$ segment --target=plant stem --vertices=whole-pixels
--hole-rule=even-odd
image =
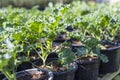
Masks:
[[[5,75],[8,80],[14,80],[11,78],[11,74],[9,72],[5,72],[7,71],[3,69],[2,71],[4,75]]]
[[[45,64],[46,60],[43,59],[43,66],[46,66],[46,62]]]

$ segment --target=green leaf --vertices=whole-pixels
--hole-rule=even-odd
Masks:
[[[102,61],[106,63],[109,61],[108,57],[105,55],[101,53],[99,56]]]
[[[77,50],[77,56],[81,56],[87,54],[88,54],[88,52],[87,48],[83,47],[79,48]]]
[[[71,48],[62,48],[58,54],[59,56],[59,62],[60,60],[61,64],[65,64],[63,65],[68,64],[69,64],[73,62],[75,58],[75,54],[72,52]]]

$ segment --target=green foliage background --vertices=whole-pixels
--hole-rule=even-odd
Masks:
[[[16,7],[22,7],[31,8],[32,6],[39,5],[40,7],[44,7],[48,5],[49,2],[57,3],[58,2],[65,3],[69,3],[74,0],[0,0],[0,7],[4,7],[10,5],[12,5]]]

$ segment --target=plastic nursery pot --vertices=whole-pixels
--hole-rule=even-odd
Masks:
[[[16,76],[17,80],[53,80],[53,73],[50,71],[46,69],[34,68],[36,69],[30,69],[18,72],[17,72]],[[9,80],[6,78],[2,79],[5,80]]]
[[[1,71],[0,73],[0,80],[2,80],[6,77],[5,76]]]
[[[78,28],[74,28],[70,25],[68,26],[67,26],[66,30],[70,32],[76,31],[77,29]]]
[[[29,58],[31,62],[35,62],[33,61],[40,58],[36,52],[35,50],[31,50],[29,54]],[[22,57],[27,57],[27,55],[28,57],[27,52],[21,52],[20,55]],[[39,51],[36,47],[36,49],[40,54],[40,49]]]
[[[78,67],[76,63],[74,62],[72,66],[72,69],[68,71],[58,72],[53,72],[54,77],[53,80],[74,80],[75,74],[76,71]],[[41,61],[36,61],[34,64],[37,66],[41,65]],[[55,59],[48,59],[49,62],[58,60],[54,58]]]
[[[77,52],[77,49],[83,47],[82,45],[78,44],[73,44],[71,45],[72,49],[73,52]]]
[[[76,61],[78,65],[78,70],[76,71],[75,78],[74,80],[98,80],[99,68],[100,60],[98,59],[94,59],[91,61],[87,61],[81,62],[78,60]]]
[[[73,52],[77,52],[78,49],[84,46],[83,45],[80,41],[79,41],[73,38],[70,39],[72,40],[70,40],[72,44],[71,47]]]
[[[17,72],[20,71],[28,69],[32,69],[32,64],[29,62],[24,62],[17,67]]]
[[[115,72],[119,69],[120,59],[120,46],[116,47],[114,47],[103,50],[101,50],[101,53],[107,56],[109,61],[110,62],[104,63],[101,61],[100,68],[100,74],[103,74]]]
[[[73,69],[69,71],[61,72],[53,72],[54,76],[53,80],[74,80],[75,74],[76,71],[78,67],[76,63],[73,63]]]
[[[67,34],[65,32],[61,32],[58,36],[54,41],[55,42],[59,42],[57,43],[61,42],[61,43],[67,40],[67,38],[66,40]]]
[[[57,53],[50,53],[47,58],[49,59],[50,58],[58,58],[58,57]]]

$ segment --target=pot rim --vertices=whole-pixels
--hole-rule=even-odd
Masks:
[[[74,61],[78,64],[81,65],[85,64],[89,64],[100,63],[100,59],[98,58],[99,59],[94,59],[90,61],[78,62],[78,60]]]
[[[69,70],[62,72],[53,72],[53,74],[59,74],[57,75],[64,74],[68,73],[72,71],[76,71],[78,68],[78,66],[76,62],[73,62],[73,66],[74,65],[72,69],[70,70]]]
[[[16,77],[20,77],[26,75],[27,73],[25,72],[36,71],[42,71],[40,70],[48,72],[49,77],[48,80],[53,80],[53,72],[47,69],[39,68],[32,68],[34,69],[29,69],[17,72],[16,75]],[[9,80],[6,78],[2,79],[5,80]]]
[[[118,45],[116,46],[104,49],[100,50],[103,51],[110,51],[118,49],[120,49],[120,45]]]

